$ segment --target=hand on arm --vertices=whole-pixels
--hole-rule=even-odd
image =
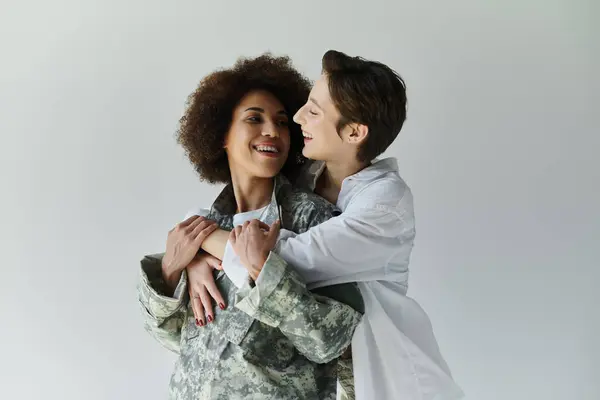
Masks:
[[[268,257],[270,252],[276,244],[280,228],[280,220],[276,221],[270,226],[258,220],[246,221],[243,226],[236,227],[231,233],[229,237],[232,247],[253,280],[257,279]]]
[[[203,217],[197,216],[193,216],[178,224],[169,232],[167,240],[167,248],[161,264],[163,278],[171,290],[174,290],[180,279],[182,272],[197,254],[204,239],[217,228],[217,224]]]
[[[220,229],[214,231],[202,243],[203,250],[216,252],[223,256],[224,249],[230,234],[233,242],[237,240],[236,249],[242,254],[245,265],[249,266],[249,274],[256,280],[263,264],[275,242],[279,228],[276,224],[271,227],[257,220],[255,220],[238,227],[230,233]],[[226,303],[216,285],[213,273],[215,269],[222,269],[220,259],[205,253],[196,257],[187,268],[188,289],[197,325],[202,326],[214,320],[213,301],[222,309],[226,308]],[[265,230],[270,230],[270,234],[265,234]]]

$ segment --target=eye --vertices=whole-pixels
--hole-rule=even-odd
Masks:
[[[262,122],[262,118],[259,116],[251,116],[247,118],[247,121],[251,123],[260,123]]]
[[[289,121],[287,120],[281,120],[280,122],[279,120],[279,125],[282,126],[289,126]]]
[[[314,116],[318,115],[317,114],[315,111],[311,110],[309,110],[309,113]]]

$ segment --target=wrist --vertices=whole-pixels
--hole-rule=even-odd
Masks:
[[[268,258],[270,253],[270,251],[266,251],[261,254],[259,260],[260,264],[260,268],[262,269]]]
[[[181,268],[176,268],[173,262],[167,259],[163,258],[162,263],[162,275],[163,279],[171,289],[175,288],[180,278],[182,270]]]
[[[265,264],[268,258],[269,252],[265,253],[267,254],[263,253],[259,254],[255,259],[252,267],[252,271],[255,271],[255,275],[257,275],[252,278],[255,280],[257,279]]]

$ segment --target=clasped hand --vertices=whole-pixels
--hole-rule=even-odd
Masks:
[[[229,240],[235,253],[240,257],[240,261],[248,271],[249,275],[253,280],[257,279],[270,252],[276,243],[280,228],[279,220],[270,226],[258,220],[251,220],[235,228],[230,232]],[[188,265],[187,270],[189,284],[188,289],[197,325],[202,326],[214,320],[213,301],[223,310],[226,306],[225,302],[215,283],[213,269],[222,269],[219,260],[207,254],[200,254]]]

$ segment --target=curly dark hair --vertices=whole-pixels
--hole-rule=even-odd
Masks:
[[[291,121],[294,114],[305,104],[310,92],[311,82],[294,68],[288,56],[276,57],[266,53],[255,58],[239,58],[232,68],[215,71],[204,78],[194,92],[190,95],[176,136],[201,179],[210,183],[230,183],[231,177],[227,157],[223,147],[226,134],[230,127],[235,107],[248,92],[255,90],[265,90],[274,95],[284,106],[290,121],[290,148],[288,158],[281,172],[292,180],[306,159],[302,156],[303,140],[300,127]]]

